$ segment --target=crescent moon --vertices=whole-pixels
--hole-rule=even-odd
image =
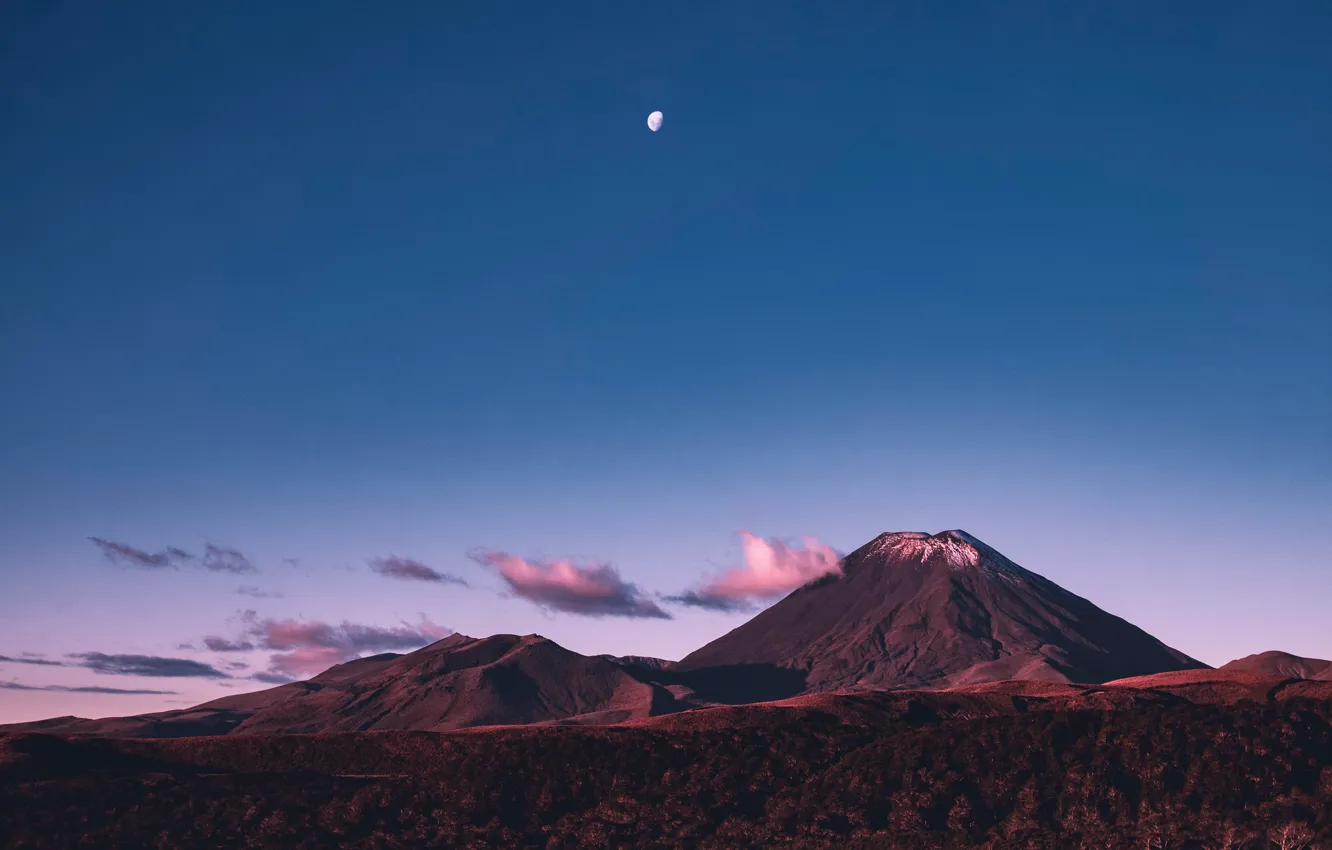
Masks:
[[[648,116],[647,123],[648,128],[654,132],[658,131],[662,124],[663,120],[662,112],[658,111],[654,111]]]

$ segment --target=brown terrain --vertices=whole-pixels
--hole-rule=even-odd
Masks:
[[[0,736],[0,833],[7,847],[469,847],[736,847],[987,848],[1264,847],[1284,829],[1332,840],[1332,700],[1300,696],[1225,704],[1191,702],[1165,686],[1147,689],[1028,683],[975,685],[947,691],[809,695],[750,706],[718,706],[606,726],[479,727],[447,733],[401,731],[144,739],[30,733]]]
[[[1213,670],[1011,561],[963,532],[882,535],[846,558],[843,574],[813,582],[677,664],[650,658],[578,655],[538,635],[453,636],[412,653],[355,659],[309,679],[178,711],[98,720],[63,718],[0,727],[0,841],[15,847],[433,847],[741,846],[949,848],[1258,847],[1277,830],[1303,830],[1332,840],[1332,663],[1268,651]]]

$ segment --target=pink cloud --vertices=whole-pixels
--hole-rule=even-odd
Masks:
[[[568,560],[530,561],[504,552],[484,551],[471,556],[480,564],[495,569],[514,594],[546,608],[590,617],[613,616],[669,619],[670,615],[648,598],[632,583],[625,581],[611,564],[596,564],[579,566]]]
[[[278,651],[269,658],[272,671],[287,675],[307,675],[320,672],[336,664],[358,657],[363,653],[415,649],[453,634],[452,630],[434,623],[422,614],[417,624],[404,624],[394,627],[376,627],[344,621],[338,625],[320,621],[259,619],[248,611],[245,619],[247,630],[261,648]]]
[[[351,647],[340,646],[336,628],[330,624],[318,621],[288,620],[265,620],[257,623],[253,630],[267,649],[286,650],[305,647],[345,648]]]
[[[350,659],[349,655],[343,650],[331,647],[302,647],[289,652],[273,655],[270,659],[271,672],[276,672],[288,677],[300,677],[318,674],[337,664]]]
[[[371,559],[369,563],[372,570],[383,576],[400,580],[455,584],[467,587],[467,582],[458,576],[438,571],[414,559],[391,555],[387,557]]]
[[[721,610],[734,610],[746,608],[752,600],[767,599],[787,593],[809,582],[829,574],[841,574],[842,567],[841,556],[833,549],[813,537],[803,537],[803,548],[797,548],[777,539],[767,540],[742,530],[741,537],[744,563],[704,583],[700,587],[669,599],[677,603]]]

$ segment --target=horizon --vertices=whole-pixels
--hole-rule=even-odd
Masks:
[[[963,528],[1010,559],[1210,666],[1269,650],[1332,659],[1332,570],[1319,529],[1332,517],[1332,112],[1326,108],[1332,5],[1296,0],[1263,9],[1228,0],[1198,9],[1143,3],[1001,8],[966,14],[931,4],[586,6],[569,10],[418,7],[373,10],[339,0],[319,8],[17,5],[2,13],[0,79],[3,280],[0,352],[0,723],[164,711],[292,679],[361,655],[407,651],[440,635],[542,634],[576,653],[679,658],[736,627],[882,532]]]
[[[99,673],[146,678],[160,678],[170,681],[182,678],[224,679],[222,696],[261,690],[312,677],[344,664],[359,660],[401,657],[461,637],[475,642],[497,637],[540,638],[570,650],[558,640],[537,631],[471,635],[445,628],[415,629],[405,620],[399,622],[400,629],[357,626],[369,633],[370,640],[394,639],[394,632],[405,635],[408,644],[395,651],[340,650],[330,656],[323,651],[337,644],[337,640],[322,642],[318,639],[302,643],[301,636],[317,636],[338,631],[339,627],[329,624],[296,619],[283,621],[267,621],[252,632],[256,636],[263,634],[267,643],[243,646],[225,639],[214,638],[230,645],[216,646],[209,643],[204,647],[193,646],[176,648],[207,649],[217,653],[231,653],[243,650],[247,660],[241,671],[233,671],[224,663],[211,668],[214,672],[202,673],[195,668],[179,672],[167,671],[167,667],[197,665],[201,662],[183,658],[166,658],[130,656],[114,656],[92,659],[93,663],[80,663],[84,656],[71,654],[62,659],[25,652],[16,657],[0,655],[0,663],[34,665],[41,668],[60,667],[84,667]],[[85,693],[116,694],[106,707],[113,708],[127,696],[159,698],[167,695],[178,696],[179,692],[119,689],[96,685],[70,688],[58,685],[49,691],[31,690],[21,687],[14,689],[19,693]],[[902,531],[879,533],[856,549],[864,548],[885,537],[903,536],[918,539],[936,539],[943,536],[960,537],[971,547],[989,545],[963,529],[946,529],[936,532]],[[303,666],[296,670],[287,670],[276,664],[266,671],[251,662],[260,649],[292,649],[283,640],[295,642],[296,652],[272,657],[312,661],[314,666]],[[770,605],[716,609],[728,614],[740,614],[738,625],[759,614]],[[645,657],[640,653],[619,653],[607,650],[580,652],[583,656]],[[36,717],[5,718],[0,710],[0,723],[24,722],[67,716],[47,714]],[[813,578],[803,578],[792,590],[815,585],[829,573],[820,572]],[[167,706],[186,707],[198,704],[207,700],[172,699],[166,701]],[[1227,660],[1233,661],[1256,655],[1286,651],[1268,649],[1246,653]],[[676,658],[661,658],[673,663],[705,645],[701,643]],[[87,716],[92,719],[129,715],[104,712]],[[768,596],[766,601],[775,604],[787,595]],[[1224,662],[1203,663],[1209,669],[1220,668]],[[839,577],[843,558],[854,553],[849,550],[837,561]],[[657,593],[657,599],[669,603],[673,597]],[[741,568],[747,576],[753,573],[752,565]],[[274,639],[278,633],[299,636]],[[792,548],[791,553],[798,558],[803,552]],[[343,622],[341,630],[346,633],[350,624]],[[245,612],[253,623],[253,610]],[[548,618],[554,611],[544,610]],[[127,669],[137,664],[139,669]],[[219,696],[216,692],[208,700]]]

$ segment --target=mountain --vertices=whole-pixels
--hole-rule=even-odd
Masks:
[[[0,732],[35,731],[126,737],[167,737],[384,730],[452,730],[466,727],[529,724],[616,724],[712,705],[758,703],[804,694],[893,689],[945,689],[1008,680],[1054,683],[1100,683],[1205,666],[1010,560],[963,531],[908,533],[883,534],[845,558],[842,572],[808,584],[738,628],[677,662],[637,656],[580,656],[539,635],[452,636],[404,656],[391,653],[350,660],[305,681],[219,699],[188,709],[100,720],[67,718],[1,727]],[[1259,695],[1292,675],[1262,670],[1140,684],[1153,690],[1185,687],[1218,700],[1239,693]],[[1314,661],[1296,658],[1310,675]]]
[[[405,729],[442,731],[465,727],[560,722],[610,723],[683,709],[666,688],[641,681],[618,663],[576,654],[539,635],[500,635],[479,639],[455,634],[421,650],[373,664],[362,670],[345,671],[351,665],[366,665],[367,658],[347,663],[310,680],[320,688],[260,708],[235,728],[236,733],[284,733]]]
[[[1280,651],[1267,651],[1237,659],[1222,665],[1218,670],[1240,672],[1286,678],[1315,679],[1332,680],[1332,661],[1303,657]]]
[[[893,688],[940,688],[1000,680],[1032,680],[1094,683],[1156,673],[1207,667],[1136,627],[1019,565],[964,531],[954,530],[932,535],[918,532],[884,533],[846,557],[842,572],[809,583],[736,629],[685,657],[671,669],[683,673],[714,668],[744,669],[763,676],[785,671],[802,675],[804,693]]]
[[[0,733],[34,731],[125,737],[180,737],[201,735],[299,733],[380,730],[451,730],[465,727],[529,724],[610,724],[673,712],[687,707],[664,685],[642,681],[633,674],[645,659],[635,659],[635,664],[579,655],[539,635],[497,635],[481,639],[456,634],[407,655],[386,654],[357,659],[333,667],[307,681],[222,698],[188,709],[129,717],[92,720],[71,717],[0,727]],[[687,697],[689,689],[674,689]]]

